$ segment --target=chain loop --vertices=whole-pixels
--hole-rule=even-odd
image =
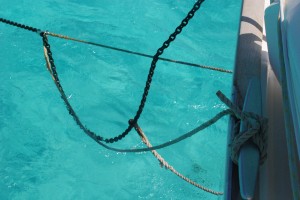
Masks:
[[[195,13],[200,7],[204,0],[198,0],[194,5],[192,9],[188,12],[187,16],[182,20],[180,24],[175,30],[157,51],[155,55],[153,56],[152,60],[145,85],[140,104],[134,118],[133,117],[132,123],[129,124],[125,131],[116,137],[104,139],[103,137],[97,135],[84,126],[81,122],[79,118],[70,104],[61,84],[57,73],[56,68],[52,54],[50,44],[48,43],[47,34],[51,34],[46,31],[42,31],[39,29],[25,25],[1,18],[0,17],[0,22],[8,24],[31,31],[37,33],[41,36],[43,40],[43,44],[45,48],[45,55],[48,67],[56,86],[58,89],[70,115],[71,115],[79,127],[88,135],[98,142],[103,141],[107,143],[113,143],[118,141],[125,137],[132,129],[133,127],[138,121],[144,109],[145,105],[152,81],[152,77],[153,77],[157,62],[159,58],[163,53],[165,49],[169,47],[170,43],[175,40],[177,35],[181,33],[182,29],[188,24],[189,20],[193,17]]]

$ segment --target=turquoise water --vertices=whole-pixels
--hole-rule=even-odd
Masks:
[[[50,76],[45,67],[41,38],[36,34],[0,23],[1,99],[0,128],[0,199],[153,199],[220,199],[224,198],[206,193],[183,181],[169,171],[162,169],[151,153],[117,153],[104,149],[84,134],[76,125],[68,113]],[[0,17],[1,17],[53,32],[153,55],[194,4],[195,0],[127,0],[49,1],[1,0]],[[49,38],[58,72],[63,86],[72,104],[85,125],[90,129],[106,137],[110,137],[120,134],[127,126],[127,121],[134,116],[139,104],[151,60],[150,59],[55,38]],[[232,75],[159,61],[157,67],[145,109],[140,119],[139,123],[153,144],[159,144],[174,138],[198,126],[226,107],[216,98],[215,91],[220,90],[230,96]],[[184,30],[164,53],[164,57],[229,69],[233,69],[240,6],[240,2],[207,0]],[[215,125],[180,143],[159,151],[166,160],[183,174],[201,184],[217,191],[222,191],[224,187],[225,151],[227,135],[227,119],[222,119]],[[145,147],[133,130],[126,138],[112,146],[122,148]]]

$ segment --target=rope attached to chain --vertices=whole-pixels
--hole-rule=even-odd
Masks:
[[[157,51],[154,56],[117,48],[95,43],[77,39],[66,36],[48,32],[44,32],[39,29],[27,26],[1,18],[0,21],[1,22],[38,33],[43,39],[44,52],[47,68],[51,75],[58,90],[59,91],[69,113],[73,118],[77,125],[89,136],[99,144],[107,149],[119,152],[134,152],[151,151],[161,163],[161,164],[186,181],[203,190],[214,194],[219,195],[223,193],[213,191],[198,184],[185,177],[168,164],[155,150],[167,147],[183,140],[210,126],[223,117],[227,115],[233,115],[239,119],[248,123],[248,130],[244,133],[238,134],[232,143],[232,158],[234,162],[237,162],[237,157],[240,147],[247,141],[251,139],[258,147],[260,151],[261,161],[262,163],[266,158],[266,142],[267,120],[253,113],[242,112],[234,105],[218,90],[217,96],[230,108],[220,112],[214,117],[193,130],[186,133],[175,139],[153,147],[137,123],[143,111],[151,85],[152,79],[156,66],[157,61],[161,60],[198,67],[214,70],[227,73],[232,73],[232,71],[223,69],[204,66],[159,57],[163,54],[163,53],[175,39],[177,35],[181,33],[182,29],[186,26],[195,13],[200,7],[204,0],[198,0],[190,11],[175,30]],[[58,75],[48,40],[47,35],[103,47],[138,55],[152,58],[151,66],[148,74],[141,101],[138,109],[133,119],[130,120],[128,126],[123,133],[115,137],[105,139],[87,128],[87,127],[83,125],[78,116],[70,104],[61,84]],[[148,148],[132,149],[120,149],[111,147],[105,144],[119,141],[127,135],[134,127]]]
[[[193,17],[195,13],[200,7],[204,0],[198,0],[193,7],[175,30],[157,51],[155,55],[152,58],[151,67],[150,67],[146,82],[140,103],[137,111],[133,119],[133,123],[129,123],[128,127],[120,134],[114,137],[105,139],[86,128],[81,122],[78,116],[75,112],[68,100],[66,96],[62,86],[60,82],[50,47],[47,37],[48,32],[43,32],[38,29],[0,18],[1,22],[8,24],[28,30],[39,33],[43,40],[45,56],[47,62],[47,66],[56,85],[59,91],[69,113],[73,118],[78,126],[86,133],[96,141],[101,143],[102,140],[106,143],[113,143],[118,141],[124,138],[133,128],[133,124],[137,123],[143,111],[147,98],[151,85],[152,79],[156,66],[156,64],[160,57],[163,53],[175,39],[177,35],[181,33],[182,29],[188,24],[189,20]],[[65,35],[60,38],[67,38]],[[51,35],[56,35],[55,33]],[[82,40],[79,41],[83,42]]]

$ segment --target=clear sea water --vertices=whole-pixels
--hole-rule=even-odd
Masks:
[[[76,125],[68,113],[52,80],[45,66],[41,38],[36,34],[0,23],[0,107],[0,200],[13,199],[56,199],[60,200],[79,199],[223,199],[223,197],[209,194],[185,182],[170,172],[160,167],[158,162],[151,153],[117,153],[104,149],[84,134]],[[108,45],[154,55],[156,50],[175,28],[194,4],[195,0],[48,0],[40,1],[13,0],[7,1],[1,0],[0,17],[5,18],[42,29]],[[140,101],[151,59],[54,38],[49,38],[58,72],[63,86],[73,106],[86,126],[103,136],[108,137],[119,135],[127,126],[127,121],[134,116]],[[230,95],[232,80],[232,75],[159,61],[156,70],[146,106],[139,123],[153,144],[159,144],[176,137],[198,126],[225,108],[215,95],[216,90],[222,90],[226,95]],[[164,53],[164,57],[229,69],[233,69],[241,1],[218,0],[207,0],[184,30]],[[224,118],[215,125],[182,142],[159,151],[166,160],[183,174],[201,184],[217,191],[224,191],[225,155],[228,118]],[[122,148],[145,147],[133,130],[126,138],[112,146]]]

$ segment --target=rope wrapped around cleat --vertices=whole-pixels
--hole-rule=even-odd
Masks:
[[[254,144],[256,144],[259,150],[260,154],[260,162],[261,164],[266,160],[267,156],[267,139],[268,121],[267,119],[254,113],[250,112],[243,112],[228,99],[222,92],[218,91],[217,95],[221,101],[227,105],[231,110],[232,111],[234,116],[238,118],[240,120],[242,120],[247,123],[247,129],[245,132],[237,134],[236,135],[230,145],[231,147],[231,158],[234,163],[238,164],[238,161],[239,151],[242,145],[248,141],[248,140],[252,140]]]

